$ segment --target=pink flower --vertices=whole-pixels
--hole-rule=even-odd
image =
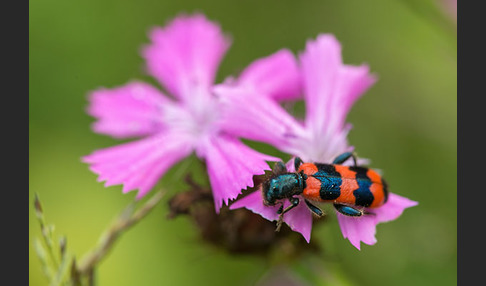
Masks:
[[[301,72],[306,110],[305,122],[297,121],[276,102],[263,91],[250,90],[237,81],[220,85],[215,89],[222,97],[225,107],[223,116],[227,118],[224,128],[237,136],[268,143],[285,152],[309,162],[330,163],[339,154],[354,149],[347,143],[347,134],[351,126],[345,123],[346,116],[353,104],[377,79],[369,73],[368,65],[355,66],[343,65],[341,55],[341,46],[334,36],[322,33],[313,41],[308,41],[305,51],[300,56]],[[338,218],[343,235],[356,247],[360,249],[360,241],[370,245],[376,243],[375,235],[377,223],[396,219],[405,209],[418,203],[391,193],[388,202],[380,208],[372,210],[377,216],[366,216],[359,218],[346,217],[338,213]],[[309,243],[312,226],[312,214],[303,203],[284,215],[284,220],[293,230],[301,233]],[[277,220],[277,207],[264,207],[261,192],[255,192],[233,203],[231,209],[245,207],[269,220]],[[290,173],[294,171],[293,162],[289,162],[286,167]],[[237,128],[229,118],[241,123]],[[258,102],[258,105],[250,105],[249,102]],[[360,159],[361,164],[366,160]],[[285,202],[286,207],[290,202]]]
[[[380,207],[371,209],[367,208],[367,211],[374,213],[374,215],[366,215],[359,217],[351,217],[343,215],[337,212],[338,221],[344,238],[348,238],[352,245],[359,249],[360,249],[360,241],[364,242],[365,244],[372,245],[377,241],[375,237],[376,231],[376,225],[379,223],[394,220],[399,217],[406,208],[417,205],[418,203],[407,198],[391,193],[390,192],[387,203]]]
[[[230,43],[217,24],[209,21],[202,15],[182,16],[176,18],[163,28],[157,27],[150,32],[151,43],[142,50],[147,63],[147,72],[158,80],[174,98],[169,97],[155,87],[143,82],[132,82],[117,88],[96,90],[90,96],[90,104],[87,112],[98,120],[93,125],[94,131],[122,139],[137,137],[143,137],[139,140],[96,151],[82,159],[89,164],[92,171],[99,175],[98,181],[106,181],[105,186],[123,184],[123,193],[138,189],[137,198],[141,198],[149,192],[164,173],[177,162],[195,151],[197,156],[206,162],[217,213],[223,204],[237,197],[245,187],[253,185],[252,177],[256,174],[263,174],[269,167],[265,161],[277,161],[277,158],[259,153],[242,144],[236,136],[227,133],[224,128],[227,124],[226,119],[222,117],[222,104],[212,91],[217,68]],[[266,59],[259,60],[250,66],[249,70],[256,71],[247,75],[248,81],[256,82],[266,80],[267,85],[261,87],[265,92],[271,94],[276,98],[291,98],[299,83],[297,65],[291,54],[282,51]],[[279,74],[269,73],[265,70],[276,66],[283,71]],[[286,80],[288,89],[278,83]],[[237,125],[231,128],[238,130]]]

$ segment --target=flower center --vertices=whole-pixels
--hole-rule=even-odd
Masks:
[[[203,97],[198,95],[199,96],[194,96],[194,100],[182,103],[176,103],[170,106],[164,107],[163,114],[164,118],[163,121],[167,123],[167,126],[177,129],[184,133],[188,134],[196,140],[202,140],[204,137],[209,136],[217,132],[219,128],[216,123],[220,115],[217,103],[215,99],[208,95]]]

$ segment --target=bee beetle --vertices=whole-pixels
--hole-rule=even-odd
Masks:
[[[283,221],[283,215],[298,205],[301,200],[296,196],[301,196],[312,213],[320,217],[324,215],[322,210],[310,202],[331,202],[339,213],[347,216],[358,217],[367,214],[374,215],[363,208],[376,208],[382,206],[388,199],[387,184],[377,172],[365,167],[357,166],[355,153],[347,152],[336,157],[332,164],[316,163],[305,163],[297,156],[294,161],[296,172],[288,172],[283,162],[277,162],[273,170],[273,175],[263,183],[262,187],[264,204],[268,206],[273,206],[280,202],[280,207],[277,212],[279,219],[277,223],[278,232]],[[353,158],[354,166],[341,165],[349,158]],[[290,202],[290,206],[283,208],[283,202],[286,198]]]

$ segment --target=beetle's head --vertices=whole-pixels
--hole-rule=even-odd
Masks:
[[[272,206],[275,205],[276,201],[275,192],[276,194],[276,189],[275,182],[271,179],[264,181],[262,186],[263,198],[264,204],[268,206]]]
[[[292,173],[288,173],[273,177],[265,181],[262,186],[264,204],[268,206],[272,206],[276,204],[277,200],[288,198],[300,193],[299,187],[301,184],[301,180],[298,174]]]

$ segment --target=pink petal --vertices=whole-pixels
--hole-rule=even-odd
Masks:
[[[335,115],[330,118],[329,126],[336,126],[336,128],[342,128],[347,114],[356,100],[364,94],[377,80],[376,76],[370,74],[368,65],[355,66],[345,65],[339,69],[338,77],[338,81],[335,86],[333,99],[331,103],[331,109],[335,107]]]
[[[99,89],[91,93],[89,98],[90,102],[87,112],[99,120],[92,125],[95,132],[110,135],[116,138],[122,138],[135,137],[149,135],[162,130],[163,126],[162,117],[162,106],[171,104],[169,100],[159,91],[150,85],[142,82],[132,82],[126,85],[112,89]]]
[[[343,65],[341,55],[341,48],[340,44],[333,35],[327,34],[320,34],[315,41],[308,41],[306,49],[300,56],[302,67],[304,92],[306,100],[306,124],[319,138],[323,132],[336,132],[342,129],[345,118],[349,109],[358,97],[364,93],[375,81],[375,77],[369,74],[368,66],[364,65],[357,67]]]
[[[224,36],[219,26],[215,23],[208,20],[201,14],[190,15],[182,15],[174,19],[165,28],[155,27],[150,34],[151,44],[145,47],[142,52],[143,56],[146,60],[148,73],[156,78],[175,96],[184,101],[192,100],[196,97],[209,97],[208,89],[213,84],[217,69],[223,56],[230,45],[230,40]]]
[[[296,172],[295,167],[295,158],[297,157],[293,157],[286,163],[285,164],[286,168],[288,172]]]
[[[349,131],[350,125],[348,125],[342,130],[332,135],[333,136],[322,134],[317,134],[308,128],[305,129],[306,133],[303,137],[303,139],[298,141],[293,148],[296,150],[291,153],[292,154],[299,157],[306,162],[330,163],[339,155],[348,151],[352,151],[353,147],[348,145],[347,135]]]
[[[277,158],[259,153],[248,147],[236,139],[226,136],[210,137],[206,142],[202,142],[197,151],[198,156],[205,158],[214,199],[216,212],[221,208],[223,203],[228,204],[228,200],[234,199],[240,194],[242,189],[249,187],[253,187],[253,175],[259,175],[264,174],[264,171],[271,169],[265,161],[277,161]]]
[[[299,137],[304,131],[302,125],[298,122],[281,107],[278,103],[264,95],[241,87],[236,87],[225,84],[215,86],[214,90],[215,94],[220,97],[221,107],[223,112],[220,124],[222,129],[238,137],[259,141],[271,144],[281,150],[290,145],[293,138]]]
[[[260,190],[252,193],[236,201],[230,205],[230,209],[235,209],[244,207],[270,221],[277,221],[279,216],[277,213],[279,206],[265,206],[263,203],[263,199],[261,189]],[[296,207],[284,215],[284,222],[294,231],[301,233],[308,243],[310,241],[312,226],[312,214],[306,206],[302,199],[300,204]],[[284,208],[291,204],[287,201],[284,202]]]
[[[312,227],[312,213],[307,207],[303,199],[301,199],[299,205],[285,214],[284,216],[284,220],[289,226],[292,230],[301,233],[305,239],[309,244],[310,240]],[[284,206],[285,208],[291,204],[287,201],[285,201]]]
[[[403,213],[404,209],[418,205],[418,202],[409,199],[392,193],[390,193],[388,199],[387,203],[381,207],[376,209],[370,210],[376,214],[377,223],[386,222],[391,221],[396,219]]]
[[[248,88],[269,96],[276,100],[293,100],[298,99],[302,96],[300,74],[298,68],[297,62],[292,52],[286,49],[283,49],[267,57],[255,61],[251,64],[243,71],[238,80],[238,84],[239,84]]]
[[[364,216],[359,218],[346,216],[336,212],[339,224],[344,238],[348,238],[351,244],[360,250],[360,240],[367,244],[372,245],[377,242],[375,236],[376,230],[376,226],[375,219],[371,216]]]
[[[237,200],[231,204],[229,208],[232,210],[234,209],[243,208],[243,207],[248,209],[255,213],[260,215],[264,218],[270,221],[277,221],[279,216],[277,213],[279,206],[265,206],[263,203],[263,198],[261,189],[258,190],[242,198]]]
[[[136,198],[140,198],[148,193],[162,175],[174,164],[191,153],[193,149],[193,145],[187,136],[173,132],[166,132],[148,138],[96,151],[87,156],[83,157],[83,162],[90,164],[90,169],[95,173],[99,175],[98,181],[106,181],[105,186],[109,186],[123,184],[123,193],[136,189],[140,189]]]
[[[371,209],[370,208],[366,209],[376,215],[368,215],[358,218],[345,216],[337,212],[338,221],[342,231],[344,238],[348,238],[352,245],[353,245],[360,250],[360,241],[364,242],[365,244],[372,245],[377,241],[375,237],[376,231],[376,226],[378,223],[385,222],[397,219],[403,212],[407,208],[417,205],[418,203],[407,198],[391,193],[390,192],[387,203],[380,207]]]

